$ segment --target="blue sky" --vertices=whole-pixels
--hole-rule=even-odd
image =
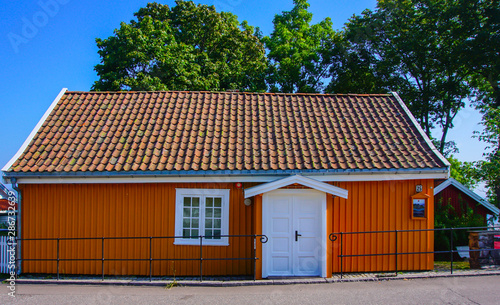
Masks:
[[[110,0],[106,1],[46,0],[35,1],[3,1],[0,13],[0,88],[2,95],[0,102],[2,122],[1,127],[0,166],[3,167],[17,151],[59,92],[64,87],[74,91],[88,91],[97,77],[93,68],[100,60],[95,42],[95,37],[108,38],[122,21],[129,22],[139,8],[145,6],[148,1],[124,1]],[[273,16],[293,7],[292,0],[257,1],[241,0],[210,0],[194,2],[215,5],[218,10],[229,11],[237,15],[240,21],[247,20],[251,26],[259,26],[266,36],[271,33]],[[473,161],[482,158],[484,145],[471,137],[474,130],[479,130],[480,115],[470,107],[460,112],[455,121],[455,127],[449,134],[449,139],[457,142],[461,152],[457,156],[464,161]],[[374,9],[376,0],[347,1],[333,0],[310,0],[310,10],[314,15],[313,22],[318,22],[327,17],[331,18],[336,29],[341,29],[348,18],[355,14],[360,14],[365,8]],[[158,1],[173,6],[175,1]]]

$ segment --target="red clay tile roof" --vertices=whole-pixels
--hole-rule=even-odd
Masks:
[[[141,171],[296,170],[366,170],[447,168],[438,155],[434,153],[393,95],[342,95],[217,92],[66,92],[52,111],[25,150],[8,171],[29,173],[52,172],[118,172]]]

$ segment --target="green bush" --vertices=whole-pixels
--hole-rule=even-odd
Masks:
[[[481,227],[486,226],[486,222],[482,216],[474,213],[473,209],[467,206],[467,205],[459,196],[459,203],[460,209],[456,210],[449,202],[444,206],[441,204],[436,204],[435,215],[435,228],[450,228],[473,227]],[[454,248],[457,246],[464,246],[468,245],[468,230],[455,230],[450,234],[450,230],[445,230],[441,231],[435,231],[435,251],[450,251],[450,239],[452,234]],[[445,260],[449,260],[449,254],[436,254],[436,259]]]

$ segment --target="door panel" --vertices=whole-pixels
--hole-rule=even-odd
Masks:
[[[270,272],[275,275],[284,276],[289,275],[292,267],[292,259],[291,255],[292,251],[292,240],[290,236],[290,231],[292,224],[292,211],[291,198],[285,197],[274,198],[273,203],[270,207],[271,225],[270,235],[273,236],[273,242],[270,244],[271,248],[270,255],[271,259],[270,264]]]
[[[294,244],[294,251],[293,255],[294,259],[294,275],[305,276],[311,276],[320,275],[320,264],[319,264],[321,244],[321,223],[320,219],[321,211],[321,201],[307,196],[298,196],[293,198],[294,218],[294,228],[301,235]]]
[[[263,216],[265,227],[264,234],[268,235],[270,241],[265,245],[266,251],[265,266],[268,276],[317,276],[321,275],[322,243],[321,237],[322,223],[321,219],[322,211],[322,205],[326,194],[314,191],[298,192],[294,190],[291,195],[284,191],[267,193]],[[301,235],[296,237],[296,232]]]

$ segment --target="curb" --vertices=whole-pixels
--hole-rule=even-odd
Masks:
[[[326,284],[350,282],[370,282],[400,280],[425,279],[455,277],[500,276],[500,271],[495,272],[447,274],[409,275],[403,275],[391,277],[376,277],[346,278],[342,279],[338,278],[317,278],[295,279],[258,280],[256,281],[251,280],[237,281],[207,281],[203,282],[195,281],[177,281],[178,286],[201,287],[226,287],[249,286],[276,285],[314,284]],[[73,279],[69,280],[43,279],[17,279],[15,284],[29,284],[52,285],[106,285],[129,286],[142,286],[165,287],[173,282],[170,281],[154,281],[150,282],[146,280],[80,280]]]

